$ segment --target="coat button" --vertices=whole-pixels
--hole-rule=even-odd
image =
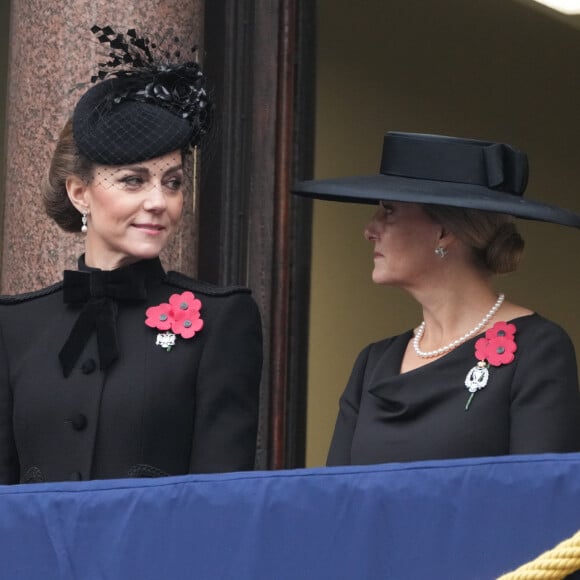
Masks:
[[[82,480],[82,476],[80,472],[74,472],[70,474],[70,480],[73,481],[80,481]]]
[[[85,360],[81,366],[81,370],[83,374],[90,374],[94,372],[96,368],[96,363],[94,359],[90,358],[86,360]]]
[[[73,416],[70,421],[73,428],[78,431],[82,431],[86,428],[88,421],[87,417],[83,414],[80,413]]]

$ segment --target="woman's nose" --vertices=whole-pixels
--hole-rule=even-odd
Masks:
[[[366,240],[373,242],[377,240],[379,236],[380,232],[379,227],[379,223],[377,217],[378,211],[371,219],[365,228],[364,232],[364,236]]]
[[[166,205],[166,199],[164,194],[162,184],[156,184],[151,187],[148,193],[144,203],[144,209],[151,211],[159,211],[165,209]]]
[[[367,241],[374,241],[378,238],[377,237],[372,228],[370,222],[365,229],[364,232],[364,236]]]

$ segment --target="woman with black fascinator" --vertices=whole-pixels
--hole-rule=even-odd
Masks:
[[[46,212],[65,232],[83,232],[86,250],[75,271],[65,271],[62,283],[25,295],[2,297],[0,306],[0,483],[33,482],[155,476],[245,470],[254,468],[258,414],[258,394],[262,360],[260,315],[248,288],[218,287],[163,269],[159,256],[179,225],[184,199],[184,167],[193,149],[202,146],[210,127],[211,111],[203,73],[196,62],[177,63],[155,58],[153,45],[133,30],[121,35],[109,28],[92,28],[101,43],[110,47],[109,59],[78,102],[57,143],[44,193]]]
[[[507,300],[492,284],[494,275],[515,271],[524,245],[512,216],[580,228],[580,216],[561,208],[522,198],[528,175],[527,155],[510,145],[445,136],[390,132],[385,136],[380,174],[305,182],[296,185],[294,193],[324,200],[378,204],[378,208],[363,233],[372,246],[374,265],[371,277],[375,283],[402,288],[417,301],[423,320],[414,330],[371,344],[360,353],[340,402],[339,410],[327,465],[361,464],[546,452],[580,451],[580,398],[575,352],[569,337],[561,327],[529,309]]]

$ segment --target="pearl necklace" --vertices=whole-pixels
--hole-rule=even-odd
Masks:
[[[425,321],[422,322],[418,328],[412,343],[415,353],[422,358],[430,358],[444,354],[462,344],[480,331],[486,325],[499,309],[503,302],[505,297],[505,294],[499,294],[498,299],[486,315],[476,326],[459,338],[444,346],[434,350],[425,352],[420,350],[419,344],[425,329]]]

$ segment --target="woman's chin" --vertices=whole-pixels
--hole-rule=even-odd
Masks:
[[[134,253],[132,256],[135,260],[151,259],[158,258],[163,250],[165,246],[158,248],[154,248],[148,249]]]
[[[143,243],[135,244],[133,248],[129,248],[129,253],[137,259],[152,259],[158,257],[167,245],[166,241],[159,240],[152,243]]]
[[[373,271],[371,276],[373,283],[378,284],[386,284],[388,279],[388,278],[385,273],[385,272],[375,269]]]

